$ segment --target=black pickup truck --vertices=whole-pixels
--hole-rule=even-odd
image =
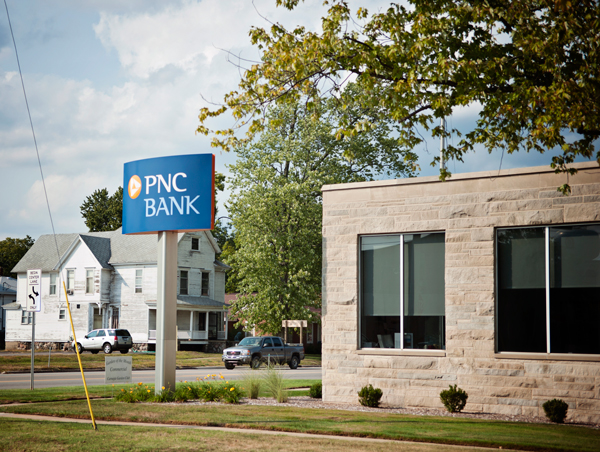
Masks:
[[[304,348],[302,344],[295,345],[285,344],[281,338],[272,336],[266,336],[262,337],[245,337],[240,343],[233,347],[228,348],[223,351],[222,360],[226,368],[231,369],[238,365],[249,364],[253,368],[259,368],[262,363],[273,363],[282,364],[287,363],[291,369],[296,369],[305,355]]]

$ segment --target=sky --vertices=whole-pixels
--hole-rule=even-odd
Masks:
[[[52,0],[6,0],[16,42],[55,231],[59,233],[83,232],[87,231],[79,207],[96,189],[107,188],[111,194],[123,183],[123,163],[146,158],[195,153],[216,153],[216,171],[228,174],[227,165],[235,162],[235,156],[210,147],[210,138],[195,134],[200,108],[221,101],[225,93],[236,89],[241,74],[229,55],[237,55],[247,59],[259,59],[258,51],[250,44],[248,33],[251,27],[269,27],[271,22],[279,22],[290,28],[299,25],[318,31],[325,12],[321,0],[305,0],[294,12],[275,7],[275,0]],[[3,195],[0,210],[0,238],[37,237],[53,232],[6,12],[0,8],[0,185]],[[499,169],[502,157],[502,168],[549,165],[549,155],[519,153],[508,156],[481,150],[468,156],[464,164],[449,161],[448,168],[455,173]],[[434,175],[438,171],[428,164],[439,151],[439,143],[428,139],[427,147],[420,148],[422,175]],[[448,126],[460,128],[476,119],[477,108],[461,110],[448,119]],[[366,5],[371,13],[387,6],[390,1],[368,0],[349,0],[353,10]],[[233,125],[232,117],[222,117],[211,126],[224,128]],[[220,212],[224,212],[225,193],[220,200]]]

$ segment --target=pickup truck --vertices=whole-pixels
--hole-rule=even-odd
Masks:
[[[236,346],[228,348],[223,351],[222,360],[227,369],[232,369],[237,365],[249,364],[254,369],[259,368],[262,363],[273,363],[282,364],[287,363],[291,369],[296,369],[305,355],[303,344],[295,345],[285,344],[281,338],[272,336],[265,336],[263,337],[247,337],[243,339]]]

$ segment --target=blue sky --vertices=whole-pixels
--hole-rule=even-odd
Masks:
[[[208,138],[195,135],[198,111],[206,104],[201,97],[218,102],[225,93],[235,89],[239,80],[238,70],[228,61],[225,50],[252,59],[259,55],[249,42],[248,31],[251,26],[269,27],[264,17],[291,27],[299,24],[318,31],[324,10],[320,0],[307,0],[292,12],[276,7],[274,0],[128,0],[124,2],[119,0],[7,0],[30,106],[56,232],[83,232],[87,230],[81,217],[79,207],[86,197],[98,188],[107,188],[112,193],[122,184],[123,164],[129,161],[159,156],[211,152],[216,154],[217,170],[227,173],[226,165],[236,158],[210,147]],[[3,194],[0,221],[0,239],[29,235],[36,239],[42,234],[52,232],[6,13],[2,7],[0,18],[0,180]],[[468,156],[465,164],[450,162],[448,168],[453,172],[498,170],[501,153],[481,151]],[[502,168],[548,165],[551,156],[521,153],[503,157]],[[437,170],[428,164],[439,151],[439,144],[431,139],[422,151],[421,175],[434,175]],[[476,107],[456,113],[448,122],[459,129],[476,120]],[[361,1],[351,0],[353,9],[366,4],[371,12],[390,3],[374,0]],[[213,126],[230,127],[234,121],[223,117]]]

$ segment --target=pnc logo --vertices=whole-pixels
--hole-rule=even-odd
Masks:
[[[135,199],[141,194],[142,188],[142,183],[140,177],[136,175],[133,175],[130,179],[128,185],[128,193],[131,199]]]

